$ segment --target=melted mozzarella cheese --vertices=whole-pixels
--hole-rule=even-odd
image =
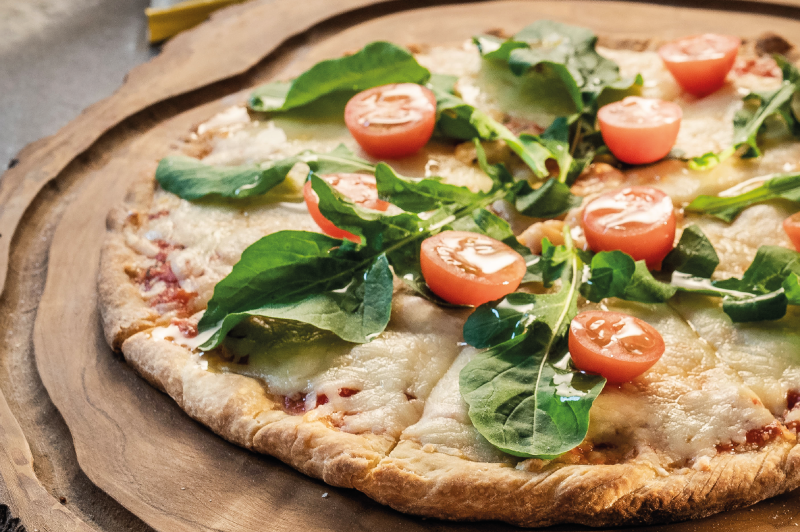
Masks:
[[[486,462],[515,462],[492,447],[472,426],[458,388],[458,373],[477,351],[462,344],[461,331],[466,313],[446,310],[420,298],[402,293],[395,295],[391,322],[386,332],[369,344],[354,345],[331,339],[268,350],[250,357],[247,364],[214,359],[211,355],[196,355],[196,362],[213,371],[231,371],[260,378],[272,394],[304,398],[309,419],[325,419],[344,431],[381,433],[420,443],[424,448]],[[649,462],[657,471],[714,455],[716,445],[742,442],[748,430],[769,424],[773,418],[741,379],[758,393],[774,414],[785,405],[785,391],[795,385],[796,373],[790,359],[795,345],[787,339],[779,347],[778,336],[722,327],[713,307],[702,312],[679,308],[708,344],[670,307],[620,304],[613,309],[627,311],[653,324],[665,338],[667,353],[649,372],[630,383],[605,388],[592,407],[589,439],[632,449],[635,459]],[[182,287],[207,302],[216,283],[228,274],[246,247],[268,233],[286,229],[317,230],[301,203],[278,203],[276,199],[296,199],[307,169],[298,164],[286,182],[264,198],[233,204],[208,202],[190,203],[158,189],[150,214],[168,212],[149,221],[146,228],[126,235],[130,246],[151,260],[160,250],[152,241],[162,240],[178,246],[167,257]],[[248,164],[276,160],[308,149],[327,151],[342,142],[365,158],[341,124],[282,120],[246,122],[242,107],[229,109],[197,129],[210,151],[203,160],[210,164]],[[685,111],[677,149],[690,156],[718,150],[731,144],[731,117],[742,101],[735,85],[703,101],[684,96],[654,54],[605,50],[601,53],[618,61],[624,76],[645,75],[644,95],[677,101]],[[538,124],[547,125],[553,114],[531,110],[515,81],[492,69],[485,69],[471,44],[461,49],[435,48],[417,59],[433,71],[460,76],[457,87],[464,99],[500,119],[506,109]],[[627,172],[628,183],[655,185],[669,193],[677,203],[689,201],[699,193],[712,194],[759,174],[787,170],[786,161],[800,160],[800,149],[796,143],[767,150],[765,156],[755,161],[727,161],[708,173],[691,172],[680,161],[668,161]],[[755,207],[744,212],[731,227],[708,219],[686,218],[701,224],[732,270],[740,273],[759,245],[772,240],[783,211]],[[415,156],[392,165],[408,176],[441,175],[449,182],[485,190],[490,181],[478,168],[453,156],[452,150],[433,144]],[[781,363],[767,360],[768,349],[749,357],[748,342],[763,341],[786,354]],[[179,331],[175,325],[154,330],[154,337],[175,338]],[[753,379],[744,373],[748,361],[759,361]],[[759,388],[755,380],[765,377],[772,378]],[[712,346],[738,373],[721,362]],[[770,385],[779,390],[768,397]]]
[[[667,305],[646,305],[617,302],[608,309],[623,312],[639,317],[654,326],[664,338],[666,350],[663,356],[651,369],[630,383],[638,389],[634,395],[625,386],[619,390],[633,396],[640,395],[640,401],[646,404],[647,419],[646,425],[633,429],[643,431],[634,436],[638,445],[648,445],[675,460],[685,460],[704,455],[716,455],[716,444],[744,443],[746,431],[765,426],[774,420],[768,410],[754,401],[755,397],[732,370],[720,362],[714,352],[680,316]],[[605,424],[600,420],[597,425]]]
[[[785,318],[772,322],[746,323],[734,324],[721,308],[719,302],[706,297],[682,295],[673,303],[679,312],[697,331],[702,338],[715,348],[721,359],[739,374],[747,386],[755,392],[766,407],[777,416],[782,416],[787,405],[787,391],[800,389],[800,313],[792,307]]]
[[[489,462],[509,462],[510,458],[490,444],[473,426],[468,415],[468,408],[459,391],[459,375],[461,370],[474,356],[477,350],[466,346],[434,388],[427,401],[422,416],[417,423],[407,428],[402,435],[402,439],[415,441],[426,448],[476,461]]]
[[[258,350],[249,354],[246,364],[220,360],[213,354],[199,356],[198,360],[207,359],[210,369],[242,374],[258,378],[264,382],[271,393],[304,400],[310,419],[328,419],[342,430],[353,433],[369,432],[397,437],[404,428],[418,420],[425,400],[462,348],[461,331],[466,316],[463,311],[445,310],[428,301],[415,296],[400,293],[395,296],[390,326],[378,338],[367,344],[350,344],[330,335],[307,341]],[[199,343],[178,338],[179,330],[173,325],[155,329],[152,335],[157,338],[171,338],[179,344],[195,348]],[[324,394],[325,402],[318,401]]]

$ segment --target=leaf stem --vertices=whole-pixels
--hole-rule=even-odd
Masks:
[[[569,151],[570,155],[573,157],[578,145],[582,139],[583,127],[582,118],[583,117],[579,116],[576,123],[576,133]]]

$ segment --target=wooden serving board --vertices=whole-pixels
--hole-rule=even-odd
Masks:
[[[102,336],[96,305],[95,282],[106,213],[123,198],[132,181],[144,172],[151,173],[172,142],[218,111],[244,101],[251,86],[275,77],[291,77],[321,59],[339,56],[377,38],[401,43],[455,44],[492,27],[514,32],[537,18],[550,18],[592,27],[597,33],[666,38],[711,30],[753,37],[769,30],[789,37],[800,36],[800,8],[785,3],[727,3],[726,11],[620,2],[545,1],[476,3],[401,11],[417,5],[395,3],[364,8],[343,17],[335,15],[381,2],[313,0],[261,0],[226,10],[208,23],[174,40],[157,60],[136,70],[115,97],[96,105],[54,137],[37,142],[22,153],[20,165],[5,175],[0,186],[0,276],[8,275],[0,305],[0,423],[0,502],[8,505],[30,531],[147,530],[172,531],[332,530],[441,531],[516,530],[496,523],[449,523],[406,516],[379,505],[354,490],[333,488],[298,473],[279,462],[229,444],[189,418],[168,397],[148,385],[109,350]],[[800,492],[768,500],[754,507],[693,522],[651,527],[653,531],[745,530],[750,531],[795,530],[800,523]],[[551,530],[581,530],[585,527],[561,526]],[[736,9],[752,9],[763,13],[742,13]],[[4,263],[3,250],[11,250]]]

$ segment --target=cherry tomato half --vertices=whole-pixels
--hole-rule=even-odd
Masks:
[[[623,313],[604,311],[587,311],[577,315],[571,323],[568,340],[570,354],[576,367],[583,371],[602,375],[611,383],[619,383],[628,381],[642,374],[658,361],[665,351],[665,344],[663,338],[658,331],[644,321]]]
[[[677,104],[660,100],[629,96],[620,101],[603,106],[598,112],[597,116],[603,140],[615,157],[621,161],[630,164],[647,164],[660,160],[670,152],[676,141],[682,116],[682,110]]]
[[[420,262],[422,273],[430,289],[437,295],[450,303],[475,306],[498,299],[514,291],[519,285],[526,272],[526,263],[522,256],[507,245],[495,239],[475,233],[460,231],[445,231],[422,241]]]
[[[433,93],[425,87],[411,83],[399,83],[372,88],[355,95],[346,105],[344,118],[349,131],[365,152],[376,158],[397,158],[414,154],[427,143],[431,136],[435,125],[436,99]]]
[[[784,220],[783,225],[784,230],[792,242],[796,250],[800,251],[800,212],[798,212]]]
[[[375,178],[369,175],[352,173],[340,173],[319,176],[340,193],[359,206],[370,209],[381,211],[386,211],[390,204],[379,199]],[[307,181],[304,186],[303,193],[309,213],[323,232],[335,238],[346,239],[359,243],[360,238],[347,231],[340,229],[322,215],[319,208],[319,198],[312,188],[311,181]]]
[[[645,260],[649,269],[659,269],[662,261],[673,247],[676,224],[672,201],[665,193],[655,188],[643,186],[635,186],[603,194],[590,202],[584,209],[582,216],[582,224],[588,246],[594,251],[603,251],[620,250],[630,255],[636,260]]]
[[[713,93],[724,85],[726,77],[734,65],[741,41],[738,37],[713,34],[705,34],[683,38],[666,44],[659,49],[659,53],[666,67],[671,73],[677,82],[685,91],[700,97]]]

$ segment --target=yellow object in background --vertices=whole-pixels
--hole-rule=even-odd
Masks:
[[[151,7],[144,10],[148,18],[149,34],[149,39],[151,43],[162,41],[197,25],[206,20],[213,11],[232,4],[240,3],[246,0],[189,0],[167,7]]]

